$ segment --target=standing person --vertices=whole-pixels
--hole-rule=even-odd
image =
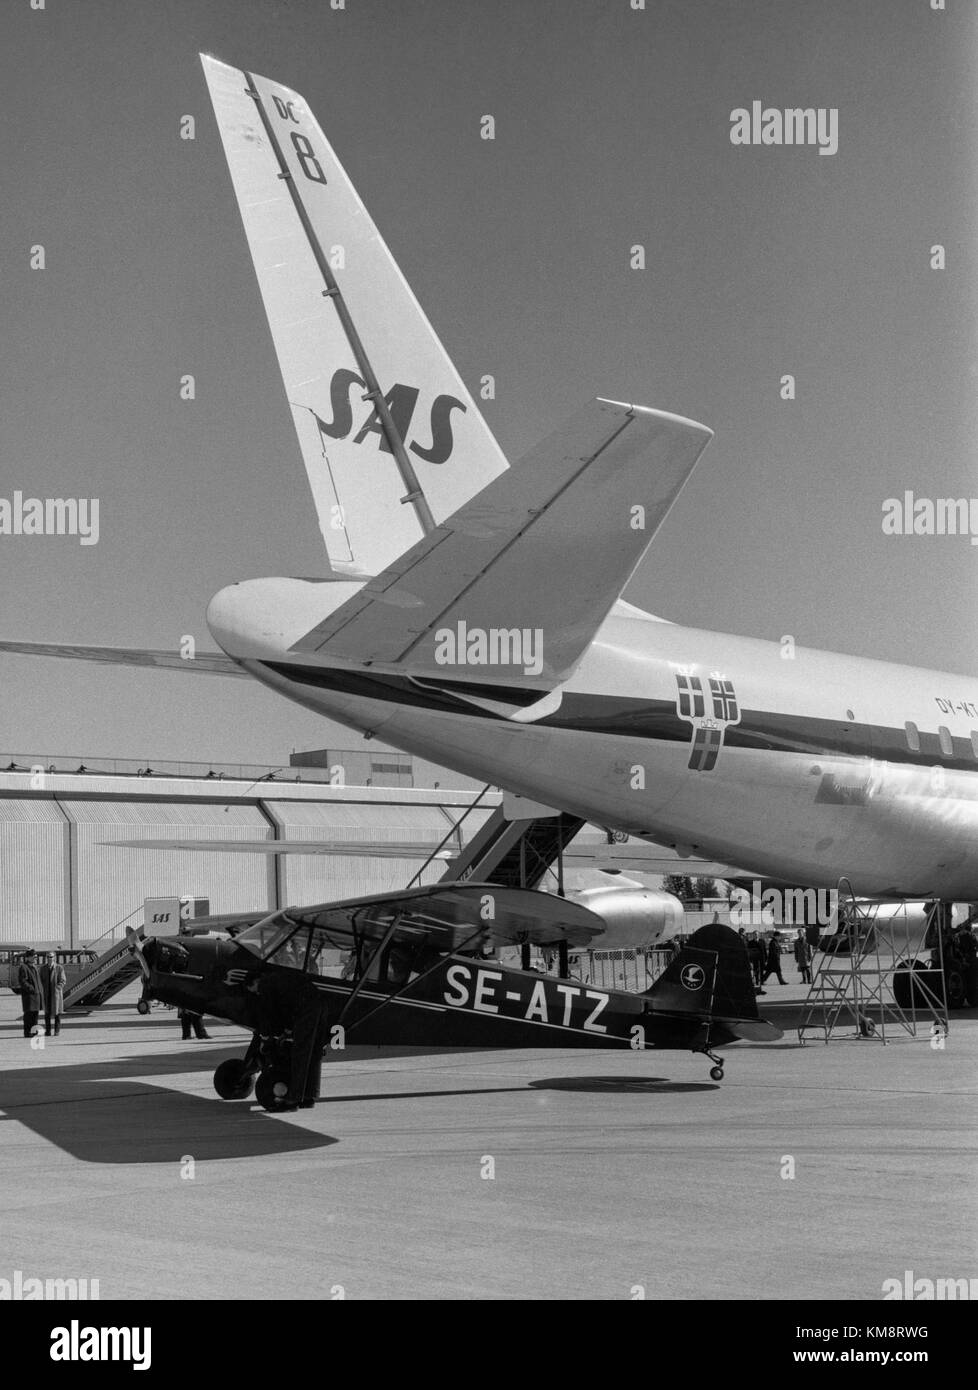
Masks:
[[[978,949],[969,921],[959,927],[955,935],[955,947],[965,982],[965,998],[972,1008],[978,1006]]]
[[[762,988],[762,978],[764,963],[764,949],[756,931],[748,934],[747,947],[753,980],[755,988],[758,993],[767,993]]]
[[[320,1096],[322,1057],[327,1036],[328,1006],[308,976],[301,972],[270,970],[258,975],[247,987],[258,995],[259,1031],[262,1037],[270,1041],[292,1034],[289,1050],[289,1088],[280,1109],[311,1108]]]
[[[812,951],[804,929],[798,929],[794,945],[794,953],[797,966],[800,972],[800,980],[804,983],[811,983],[811,968]]]
[[[191,1030],[197,1039],[209,1040],[210,1035],[204,1030],[202,1015],[182,1008],[177,1011],[182,1027],[182,1040],[191,1040],[192,1035]]]
[[[45,958],[45,962],[40,971],[42,990],[45,1025],[45,1036],[52,1036],[52,1023],[55,1037],[60,1033],[61,1018],[64,1008],[64,990],[66,986],[66,974],[64,966],[58,963],[54,952],[47,952]]]
[[[37,1023],[42,1001],[42,984],[37,962],[37,952],[33,949],[29,949],[18,969],[18,988],[21,996],[23,1011],[23,1027],[24,1037],[32,1037],[37,1035]]]
[[[780,941],[776,931],[770,940],[767,951],[765,968],[761,981],[762,987],[771,974],[776,974],[778,980],[782,985],[786,984],[781,971],[780,956],[781,958]]]

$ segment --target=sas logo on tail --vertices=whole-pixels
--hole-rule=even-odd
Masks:
[[[412,453],[432,464],[441,465],[448,461],[453,451],[452,412],[456,410],[464,413],[468,407],[454,396],[439,394],[431,406],[427,428],[430,439],[409,439],[420,389],[397,383],[384,396],[397,433]],[[368,388],[362,377],[353,370],[341,368],[334,373],[330,386],[332,420],[326,421],[312,411],[325,446],[325,439],[347,439],[354,427],[353,388],[359,388],[360,402]],[[375,407],[370,408],[353,437],[353,444],[362,444],[372,435],[376,435],[379,449],[388,453],[392,451]]]

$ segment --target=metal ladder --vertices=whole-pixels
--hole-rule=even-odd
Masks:
[[[887,1042],[887,1023],[914,1038],[918,1037],[918,1016],[929,1026],[928,1037],[947,1034],[949,1026],[943,968],[943,939],[938,931],[941,986],[940,995],[912,969],[912,951],[908,937],[902,946],[896,942],[896,923],[901,920],[906,927],[905,903],[903,917],[880,917],[880,903],[859,904],[848,878],[839,879],[839,911],[845,913],[845,929],[834,937],[838,944],[835,951],[824,951],[814,973],[798,1035],[800,1043],[808,1042],[807,1034],[820,1034],[826,1044],[848,1024],[856,1029],[845,1036]],[[898,1003],[893,988],[897,972],[910,972],[908,1010]],[[935,902],[927,919],[928,928],[942,905]]]

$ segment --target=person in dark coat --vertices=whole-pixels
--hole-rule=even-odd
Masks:
[[[282,1109],[311,1108],[320,1096],[322,1057],[327,1034],[327,1002],[307,974],[293,970],[284,971],[270,970],[262,973],[249,987],[257,991],[260,1035],[268,1040],[292,1032],[289,1090]]]
[[[36,1036],[38,1018],[42,1003],[43,994],[40,972],[38,968],[36,951],[32,949],[27,951],[18,971],[18,988],[21,996],[23,1011],[23,1031],[26,1038]]]
[[[761,981],[762,987],[771,974],[776,974],[778,980],[782,985],[786,984],[781,971],[781,958],[780,941],[776,932],[770,940],[767,950],[765,969]]]
[[[978,1005],[978,948],[969,921],[962,925],[955,934],[955,949],[965,980],[965,992],[967,1000],[971,1007]]]
[[[767,993],[762,988],[762,977],[765,959],[764,947],[756,932],[751,932],[747,939],[747,949],[754,985],[758,993]]]
[[[58,963],[54,952],[48,952],[40,972],[42,987],[46,1037],[52,1035],[52,1024],[54,1036],[60,1034],[61,1016],[64,1010],[64,990],[66,986],[66,974],[64,966]]]
[[[811,972],[812,949],[804,929],[798,929],[794,945],[794,954],[797,966],[799,970],[801,982],[810,984],[812,979]]]
[[[205,1030],[201,1014],[182,1008],[177,1011],[182,1027],[182,1040],[191,1040],[193,1034],[198,1039],[209,1040],[210,1035]]]

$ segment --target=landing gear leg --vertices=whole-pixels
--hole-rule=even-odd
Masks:
[[[710,1072],[711,1079],[718,1082],[723,1080],[724,1074],[724,1059],[704,1047],[703,1052],[714,1064]]]

